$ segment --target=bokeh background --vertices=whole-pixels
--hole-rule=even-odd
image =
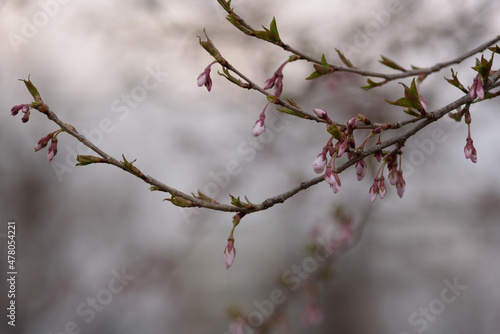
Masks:
[[[86,154],[72,137],[60,135],[57,158],[48,164],[45,151],[32,152],[37,140],[58,128],[41,114],[33,113],[28,124],[9,114],[11,106],[32,101],[21,80],[29,75],[52,110],[111,155],[134,160],[142,171],[184,192],[211,191],[217,201],[229,202],[228,193],[259,202],[315,176],[311,164],[329,137],[321,125],[268,111],[268,119],[278,118],[283,127],[255,140],[250,132],[267,100],[257,92],[241,90],[217,74],[217,64],[212,69],[213,91],[196,86],[196,78],[213,59],[197,44],[204,28],[223,55],[236,67],[262,85],[289,55],[278,48],[243,35],[224,19],[224,13],[215,0],[157,1],[21,1],[0,1],[0,173],[1,309],[6,309],[6,222],[12,220],[17,222],[17,326],[11,328],[2,314],[1,333],[191,333],[227,333],[231,320],[225,309],[236,306],[248,314],[277,287],[276,274],[304,261],[304,247],[315,224],[332,222],[336,207],[350,211],[357,226],[364,226],[358,243],[332,265],[333,278],[319,285],[318,300],[326,316],[321,324],[311,327],[300,321],[308,291],[287,291],[283,315],[293,333],[445,333],[497,332],[500,328],[499,282],[500,190],[498,143],[498,99],[472,106],[472,134],[478,153],[477,165],[463,157],[467,126],[444,119],[407,141],[405,173],[407,188],[401,200],[392,188],[385,199],[370,204],[368,194],[376,164],[370,160],[371,169],[363,182],[358,182],[352,170],[341,174],[342,190],[335,195],[322,183],[267,211],[246,216],[235,231],[237,258],[230,271],[224,267],[223,252],[231,226],[231,214],[178,208],[163,200],[168,195],[150,192],[147,185],[110,166],[74,167],[75,152]],[[357,67],[392,72],[377,62],[381,53],[404,66],[427,66],[456,57],[499,34],[500,5],[495,1],[295,1],[233,0],[234,9],[254,27],[267,26],[275,15],[282,40],[318,58],[324,53],[329,61],[340,64],[334,48],[356,47],[349,57]],[[395,83],[366,92],[358,88],[366,83],[364,78],[340,73],[313,81],[303,80],[313,71],[310,64],[297,62],[286,67],[283,96],[291,97],[305,109],[324,108],[334,120],[345,121],[359,112],[377,121],[394,121],[407,116],[383,100],[398,98],[403,88]],[[448,68],[427,78],[420,89],[430,109],[436,109],[461,96],[461,92],[444,82]],[[442,290],[454,281],[465,287],[452,303],[439,310]],[[453,67],[465,85],[472,84],[474,58]],[[216,181],[231,160],[242,168],[228,179]],[[120,274],[124,283],[120,292],[108,294],[110,281]],[[248,328],[246,333],[279,333],[278,328]],[[379,29],[362,42],[361,33],[378,22]],[[153,84],[151,73],[156,73],[156,87],[144,91],[144,79]],[[430,307],[437,311],[426,320],[419,312]],[[431,141],[433,130],[443,134],[439,142]],[[400,9],[384,19],[390,5]],[[89,305],[98,298],[94,312]]]

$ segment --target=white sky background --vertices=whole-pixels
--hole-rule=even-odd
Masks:
[[[7,37],[10,32],[20,34],[24,17],[31,21],[48,1],[4,1],[0,3],[0,61],[1,108],[0,119],[2,187],[2,220],[16,219],[22,236],[19,284],[25,288],[22,325],[23,332],[57,333],[70,321],[76,321],[86,334],[98,328],[114,333],[194,332],[207,326],[214,334],[226,330],[225,307],[235,302],[251,312],[253,299],[265,298],[274,287],[275,273],[303,260],[302,243],[311,224],[330,215],[329,208],[339,203],[364,213],[369,207],[369,178],[358,184],[352,172],[341,175],[343,187],[336,196],[323,183],[272,209],[246,217],[235,231],[237,258],[230,271],[225,270],[222,253],[231,225],[231,214],[202,212],[186,224],[179,209],[161,200],[169,196],[147,191],[148,186],[108,166],[72,167],[60,183],[44,151],[32,153],[38,139],[57,128],[35,112],[27,124],[9,115],[11,106],[31,100],[20,79],[30,74],[42,97],[63,121],[73,124],[80,132],[98,129],[101,120],[109,119],[114,129],[102,137],[101,148],[118,158],[123,153],[146,173],[189,193],[214,181],[208,173],[223,171],[228,160],[237,159],[243,169],[215,199],[227,202],[229,193],[259,202],[315,176],[310,165],[328,138],[322,126],[294,119],[250,162],[236,148],[251,139],[251,128],[266,102],[260,94],[239,89],[217,75],[217,65],[212,68],[213,92],[196,86],[196,77],[212,59],[197,43],[204,27],[225,58],[261,85],[289,55],[272,46],[246,37],[226,22],[215,1],[190,0],[153,6],[156,2],[112,1],[67,1],[16,53]],[[466,320],[471,329],[487,333],[498,328],[496,281],[500,267],[493,257],[497,253],[499,188],[496,120],[497,100],[473,106],[473,137],[479,161],[474,165],[463,156],[467,128],[446,121],[434,126],[444,130],[448,138],[407,179],[406,195],[400,200],[392,190],[384,201],[376,200],[372,219],[359,246],[344,258],[322,302],[332,308],[324,325],[316,330],[341,329],[351,333],[416,332],[408,323],[408,316],[438,296],[444,279],[458,278],[470,288],[435,321],[428,330],[455,330],[466,325],[461,316],[471,309],[481,309]],[[406,7],[351,60],[359,67],[390,72],[377,62],[380,53],[405,65],[425,66],[453,58],[498,34],[498,3],[485,1],[402,1]],[[232,1],[238,13],[254,26],[267,25],[275,15],[282,39],[318,57],[324,52],[330,62],[339,63],[334,48],[349,42],[388,2],[358,1]],[[320,106],[345,121],[351,110],[375,117],[402,116],[380,101],[397,98],[403,89],[397,84],[364,93],[357,88],[366,82],[349,76],[331,82],[333,91],[302,80],[313,71],[309,64],[297,63],[285,67],[285,96],[291,96],[307,110]],[[75,311],[78,305],[107,285],[112,270],[124,267],[136,277],[131,288],[120,294],[88,325]],[[113,112],[112,103],[141,84],[149,69],[159,66],[165,79],[127,114]],[[421,89],[432,110],[461,96],[458,90],[441,82],[449,69],[427,78]],[[70,151],[77,148],[76,141],[61,134],[56,162],[64,164]],[[464,85],[471,85],[473,59],[456,67]],[[346,297],[357,311],[337,308]],[[419,147],[410,139],[404,154],[409,154]],[[300,301],[290,307],[291,315],[300,312]],[[422,140],[430,131],[424,131],[415,138]],[[351,321],[357,315],[366,321]]]

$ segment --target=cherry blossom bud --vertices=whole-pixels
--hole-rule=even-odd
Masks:
[[[354,117],[350,119],[347,124],[348,126],[348,133],[352,134],[352,130],[356,129],[358,124],[357,121],[356,117]]]
[[[274,94],[276,97],[280,97],[281,94],[283,89],[283,84],[282,79],[283,81],[283,75],[278,75],[278,77],[275,84],[274,90]]]
[[[334,193],[338,193],[339,190],[341,186],[341,183],[337,172],[332,172],[331,168],[332,167],[328,166],[325,173],[324,177],[325,181],[329,184],[331,188]]]
[[[57,153],[57,143],[58,141],[56,137],[52,138],[51,144],[49,147],[47,155],[49,163],[51,161]]]
[[[255,137],[259,136],[261,134],[265,131],[266,127],[263,119],[258,119],[260,120],[257,120],[253,128],[253,130],[252,132]]]
[[[204,86],[206,87],[209,92],[211,91],[212,83],[210,76],[211,66],[217,61],[214,61],[208,65],[202,73],[198,76],[197,80],[197,84],[199,87]]]
[[[324,315],[323,311],[320,307],[317,302],[313,301],[307,303],[302,313],[302,321],[306,324],[312,325],[316,325],[320,324],[323,320],[324,319]]]
[[[406,184],[402,174],[402,170],[399,170],[398,173],[398,179],[396,185],[397,192],[400,198],[402,198],[405,190],[405,184]]]
[[[11,111],[11,115],[13,116],[17,115],[19,111],[23,108],[24,105],[17,105],[13,107],[12,107]]]
[[[326,111],[322,110],[324,109],[314,108],[313,110],[314,112],[319,118],[324,119],[327,117],[328,117]]]
[[[318,155],[313,164],[313,168],[315,173],[319,174],[322,173],[325,168],[327,161],[326,156],[326,152],[324,151]]]
[[[357,176],[358,181],[364,180],[363,179],[366,173],[367,167],[367,165],[365,161],[364,160],[360,160],[355,164],[355,168]]]
[[[40,150],[44,148],[52,138],[53,137],[53,133],[51,133],[46,136],[40,139],[37,144],[34,150],[35,150],[35,152]]]
[[[466,140],[466,144],[464,150],[465,155],[466,159],[470,159],[473,163],[476,163],[477,161],[477,152],[473,144],[473,141],[471,137],[469,135],[468,138]]]
[[[385,180],[383,176],[380,178],[379,185],[379,195],[382,200],[385,197],[386,193]]]
[[[374,155],[376,159],[379,163],[381,161],[383,157],[383,153],[382,150],[380,150],[376,152],[375,153]]]
[[[479,97],[480,99],[484,99],[484,89],[482,79],[479,73],[475,78],[474,77],[473,83],[470,89],[469,94],[472,99]]]
[[[395,166],[389,171],[388,178],[388,179],[391,185],[396,185],[397,181],[397,174],[398,176],[397,170],[397,166]]]
[[[337,157],[341,157],[345,152],[347,149],[349,141],[347,139],[340,143],[338,150]]]
[[[476,92],[479,99],[484,99],[484,92],[483,83],[481,77],[480,78],[479,76],[478,81],[476,88]]]
[[[23,112],[25,113],[21,120],[22,120],[23,124],[24,123],[28,122],[30,114],[29,108],[27,111],[24,111],[25,108],[23,106]]]
[[[369,191],[370,199],[371,202],[374,202],[379,192],[379,187],[378,189],[379,180],[377,176],[374,180],[374,182]]]
[[[234,238],[230,237],[229,239],[228,237],[228,243],[224,251],[225,260],[226,268],[229,269],[233,263],[235,258]]]
[[[276,72],[271,78],[267,79],[264,85],[263,89],[266,90],[271,88],[274,87],[277,77]]]

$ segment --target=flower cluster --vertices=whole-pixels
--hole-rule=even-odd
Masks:
[[[341,182],[339,178],[338,173],[335,168],[335,159],[341,157],[346,151],[349,159],[353,158],[355,155],[348,150],[355,148],[355,142],[353,134],[358,125],[356,117],[350,119],[345,126],[338,127],[328,116],[325,110],[317,108],[313,109],[313,111],[319,118],[326,121],[327,125],[327,130],[332,136],[324,147],[321,153],[317,155],[317,156],[313,163],[313,169],[315,173],[320,174],[326,169],[324,176],[325,181],[329,184],[333,192],[337,193],[341,186]],[[363,162],[357,165],[357,170],[359,170],[358,179],[363,179],[366,169],[366,164]],[[332,143],[335,138],[337,141],[335,145]],[[327,154],[332,158],[328,161]]]
[[[24,114],[22,118],[22,122],[25,123],[29,120],[30,112],[31,107],[32,109],[32,104],[20,104],[22,105],[17,105],[11,108],[11,115],[14,116],[15,116],[20,112],[18,111],[22,111]]]
[[[377,195],[382,199],[385,197],[387,190],[385,183],[384,170],[387,166],[388,174],[388,179],[390,184],[396,187],[396,190],[399,197],[402,198],[405,188],[406,183],[403,176],[403,172],[401,168],[401,164],[400,162],[398,167],[398,155],[401,163],[401,154],[403,153],[399,147],[394,150],[386,154],[385,153],[384,161],[381,167],[375,176],[374,181],[372,185],[369,190],[370,200],[372,202],[376,199]]]

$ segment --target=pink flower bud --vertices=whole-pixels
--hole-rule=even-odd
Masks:
[[[319,174],[322,173],[325,168],[327,162],[326,157],[326,152],[323,152],[318,155],[313,164],[313,168],[315,173]]]
[[[282,92],[283,88],[283,81],[282,83],[283,76],[281,75],[279,75],[276,81],[274,91],[274,95],[279,98]]]
[[[357,128],[357,124],[358,125],[356,117],[354,117],[350,119],[347,124],[348,125],[348,129],[349,133],[353,134],[352,133],[352,130]]]
[[[466,140],[466,144],[464,148],[464,152],[466,159],[470,159],[473,163],[476,163],[477,161],[477,152],[473,144],[473,141],[471,137],[469,135],[468,138]]]
[[[360,160],[355,164],[355,168],[357,176],[358,181],[364,180],[363,179],[366,173],[367,167],[367,165],[365,161],[364,160]]]
[[[386,193],[385,180],[383,176],[380,178],[379,185],[379,195],[382,200],[385,197]]]
[[[402,170],[398,171],[398,179],[396,185],[397,192],[400,198],[402,198],[403,195],[405,190],[405,184],[406,184],[402,174]]]
[[[337,157],[341,157],[344,154],[348,147],[348,143],[349,143],[347,139],[340,143],[338,150]]]
[[[28,122],[30,114],[29,108],[27,108],[27,111],[24,111],[25,109],[23,106],[23,112],[25,113],[21,120],[22,120],[23,124],[24,123]]]
[[[52,138],[52,141],[50,146],[49,147],[47,155],[49,163],[51,161],[57,153],[57,142],[58,142],[57,138]]]
[[[263,119],[258,119],[260,120],[257,120],[253,128],[252,132],[255,137],[259,136],[260,135],[265,131],[266,127]]]
[[[264,85],[263,89],[266,90],[271,88],[274,87],[277,77],[276,72],[271,78],[267,79]]]
[[[44,148],[48,143],[51,139],[53,135],[53,133],[51,133],[44,137],[39,140],[34,150],[35,150],[35,152],[40,150]]]
[[[338,193],[339,190],[341,186],[341,183],[337,172],[332,172],[330,166],[328,166],[325,173],[324,177],[325,181],[329,184],[331,188],[334,193]]]
[[[213,61],[215,62],[210,63],[205,69],[198,77],[197,80],[197,84],[199,87],[204,86],[206,87],[209,92],[211,91],[212,83],[210,76],[211,66],[217,61]]]
[[[12,107],[11,111],[11,115],[13,116],[17,115],[20,110],[22,109],[23,105],[17,105],[13,107]]]
[[[225,260],[226,268],[229,269],[233,263],[235,258],[234,238],[230,238],[232,237],[228,238],[228,243],[224,251]]]
[[[374,202],[379,192],[378,183],[379,183],[379,179],[376,177],[374,180],[374,182],[371,187],[369,191],[370,199],[371,202]]]
[[[397,166],[395,166],[389,171],[388,178],[388,179],[391,185],[396,185],[397,181],[397,174],[398,176],[397,170]]]
[[[322,109],[314,108],[313,110],[314,112],[319,118],[324,119],[325,119],[326,116],[327,118],[327,112]]]

